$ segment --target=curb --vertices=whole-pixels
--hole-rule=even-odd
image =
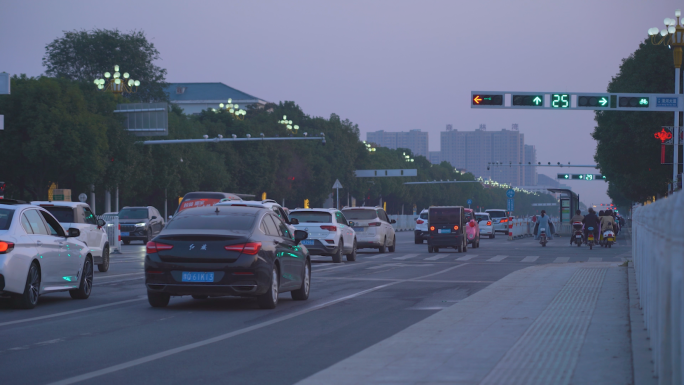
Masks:
[[[628,288],[630,331],[630,335],[632,351],[632,364],[634,385],[656,385],[658,382],[653,363],[653,357],[648,336],[644,322],[643,312],[640,306],[635,273],[634,266],[632,261],[628,261],[628,267],[627,271],[628,277]]]

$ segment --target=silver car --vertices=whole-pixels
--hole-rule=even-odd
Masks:
[[[395,231],[392,225],[396,220],[390,220],[382,207],[356,207],[352,208],[345,208],[341,211],[348,220],[356,233],[358,249],[367,248],[378,248],[380,253],[390,252],[394,252],[396,247],[396,242]]]
[[[16,200],[0,199],[0,296],[11,298],[15,307],[27,309],[35,307],[40,295],[55,292],[68,291],[73,299],[87,299],[91,293],[93,278],[93,259],[85,244],[77,239],[80,234],[79,229],[71,228],[66,232],[56,219],[45,209]]]

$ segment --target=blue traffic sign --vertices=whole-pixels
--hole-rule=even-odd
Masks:
[[[467,202],[468,205],[471,205],[472,204],[472,200],[470,199],[468,199]]]
[[[514,200],[513,198],[509,198],[507,201],[507,211],[512,212],[514,211]]]
[[[514,198],[515,192],[513,189],[508,189],[506,193],[506,196],[509,198]]]
[[[656,107],[678,107],[678,98],[676,97],[660,97],[656,98]]]

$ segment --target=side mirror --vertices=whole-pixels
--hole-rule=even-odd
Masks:
[[[393,224],[397,223],[396,222],[396,220],[395,219],[391,219],[390,223]]]
[[[67,237],[79,237],[80,235],[80,230],[76,228],[69,228],[68,230]]]
[[[102,219],[98,219],[97,221],[97,225],[100,227],[104,227],[106,224],[106,222]]]
[[[350,221],[348,222],[349,226],[353,227],[355,225],[353,221]]]
[[[293,225],[298,225],[299,223],[298,219],[296,218],[290,218],[290,224]]]
[[[308,232],[300,230],[295,230],[295,242],[297,245],[303,240],[307,239],[308,237]]]

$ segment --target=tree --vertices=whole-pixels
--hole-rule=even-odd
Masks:
[[[64,36],[57,39],[46,45],[46,51],[42,60],[48,76],[61,77],[72,80],[78,80],[91,83],[96,79],[103,77],[104,72],[113,72],[114,65],[119,65],[122,71],[128,72],[133,79],[140,80],[141,84],[137,93],[130,98],[146,101],[159,100],[166,100],[167,96],[164,91],[166,70],[157,66],[153,62],[160,59],[159,51],[147,39],[143,31],[133,31],[129,33],[123,33],[118,30],[95,29],[91,31],[64,31]]]
[[[662,126],[673,126],[673,116],[672,112],[639,112],[597,111],[595,119],[598,124],[592,136],[597,142],[595,159],[609,182],[608,195],[619,204],[627,204],[631,201],[643,201],[654,195],[664,194],[671,179],[672,165],[660,165],[660,142],[654,138],[654,133],[659,132]],[[672,52],[663,46],[654,46],[646,39],[635,52],[623,61],[619,72],[608,85],[608,93],[674,93],[674,77]]]

